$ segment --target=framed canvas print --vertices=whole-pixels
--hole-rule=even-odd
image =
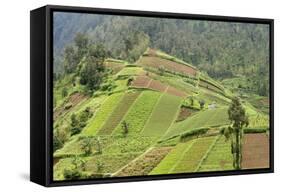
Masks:
[[[273,172],[273,20],[266,19],[169,13],[58,6],[49,5],[31,11],[31,134],[30,177],[32,181],[45,186],[52,186],[165,179],[231,175]]]

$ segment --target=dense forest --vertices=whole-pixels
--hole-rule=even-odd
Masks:
[[[254,86],[258,93],[265,96],[268,91],[268,85],[269,61],[269,29],[267,25],[241,23],[215,22],[189,20],[169,19],[139,17],[109,16],[70,13],[66,14],[55,13],[54,26],[55,71],[59,73],[63,72],[63,55],[67,44],[72,43],[74,38],[77,33],[87,34],[92,42],[97,43],[101,43],[113,58],[129,60],[131,62],[137,60],[147,47],[163,50],[167,53],[175,56],[191,64],[208,73],[208,75],[219,80],[239,76],[247,76],[248,85],[253,88]]]

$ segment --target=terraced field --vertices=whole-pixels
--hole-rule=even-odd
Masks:
[[[118,94],[114,94],[108,97],[106,100],[100,107],[96,114],[94,114],[94,115],[90,121],[90,123],[86,126],[82,132],[83,135],[89,135],[87,136],[95,135],[104,124],[109,117],[110,115],[113,111],[115,107],[120,101],[122,99],[123,95],[122,93],[116,93]]]
[[[193,172],[197,171],[197,170],[200,165],[202,160],[208,151],[210,147],[216,140],[216,137],[207,137],[205,138],[201,138],[189,141],[190,142],[185,143],[181,143],[176,146],[161,162],[150,174],[177,173]]]
[[[89,91],[74,74],[67,75],[59,81],[55,82],[54,96],[57,100],[54,111],[54,147],[54,180],[82,179],[168,174],[233,170],[233,159],[231,151],[231,141],[226,141],[222,133],[223,128],[230,125],[228,110],[232,97],[237,94],[222,86],[219,80],[214,80],[205,73],[186,62],[157,50],[149,49],[134,63],[129,63],[125,61],[110,58],[105,60],[106,69],[101,85],[94,90]],[[249,99],[242,100],[242,105],[249,116],[249,127],[245,131],[243,147],[243,160],[242,165],[243,169],[269,167],[269,141],[268,137],[269,117],[267,113],[269,105],[268,97],[255,95]],[[245,134],[260,130],[264,130],[264,134]],[[67,87],[67,91],[63,92],[63,86]]]
[[[145,88],[150,89],[156,91],[163,92],[180,97],[184,98],[188,95],[186,93],[171,86],[165,84],[157,80],[152,79],[146,76],[137,76],[137,78],[132,82],[131,87],[136,88]]]
[[[149,118],[153,110],[159,99],[161,94],[159,92],[149,91],[143,91],[141,94],[132,106],[126,115],[122,120],[128,123],[129,127],[128,133],[129,135],[134,134],[138,134],[141,132]],[[123,130],[121,125],[120,123],[114,131],[113,134],[121,134]]]
[[[141,134],[143,135],[152,136],[160,136],[164,134],[172,124],[176,117],[181,103],[181,98],[174,96],[166,94],[163,94],[156,105],[150,117]]]
[[[243,146],[242,150],[242,168],[246,169],[261,168],[269,168],[269,159],[270,161],[269,154],[269,139],[267,135],[265,134],[247,134],[244,138]]]
[[[162,160],[171,149],[171,147],[162,147],[160,148],[154,148],[149,150],[145,153],[143,154],[123,168],[116,173],[115,176],[125,176],[129,175],[134,176],[141,176],[149,174],[154,167]]]
[[[230,141],[226,141],[224,137],[222,136],[220,136],[214,145],[211,149],[206,157],[202,162],[200,166],[198,167],[198,171],[203,171],[201,172],[208,171],[215,171],[232,170],[233,168],[233,159],[231,151],[231,145]]]
[[[173,125],[165,135],[163,138],[167,139],[183,133],[189,130],[204,127],[216,127],[229,124],[229,122],[227,112],[227,108],[218,108],[216,109],[210,109],[203,111],[199,113],[196,113],[185,120],[174,124]]]
[[[121,121],[124,115],[126,114],[130,107],[134,102],[137,98],[139,96],[140,92],[129,92],[131,93],[126,93],[116,107],[112,112],[108,118],[106,122],[101,128],[98,132],[98,135],[110,135],[114,129]]]
[[[165,59],[159,57],[151,56],[143,56],[138,62],[138,64],[143,66],[157,68],[157,69],[161,66],[168,70],[185,74],[185,75],[196,76],[196,70],[193,68],[186,65],[181,64]]]

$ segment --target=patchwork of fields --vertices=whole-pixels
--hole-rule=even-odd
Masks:
[[[156,50],[148,49],[140,59],[133,64],[126,61],[106,58],[105,65],[109,70],[108,78],[113,86],[107,84],[91,96],[83,92],[83,85],[70,89],[75,92],[67,94],[63,99],[57,92],[61,91],[63,86],[74,86],[70,79],[62,80],[63,84],[56,85],[55,94],[57,102],[54,112],[54,132],[60,139],[54,152],[54,180],[79,179],[168,174],[233,170],[233,159],[230,140],[226,139],[221,133],[222,128],[231,125],[228,114],[228,109],[231,102],[231,92],[219,82],[201,73],[198,69],[181,60]],[[243,158],[242,165],[243,169],[252,168],[261,168],[269,166],[269,150],[268,131],[262,134],[260,130],[268,130],[269,120],[267,114],[269,102],[266,97],[258,97],[242,101],[249,116],[249,131],[256,131],[260,134],[245,134],[243,142]]]

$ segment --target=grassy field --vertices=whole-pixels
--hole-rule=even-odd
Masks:
[[[124,68],[119,72],[115,75],[118,77],[127,76],[132,76],[140,74],[143,70],[141,67],[126,67]]]
[[[166,94],[163,94],[156,105],[150,117],[141,134],[143,135],[152,136],[160,136],[164,134],[172,124],[176,117],[181,103],[181,98],[174,96]]]
[[[157,103],[158,99],[159,99],[161,94],[159,92],[149,91],[143,91],[141,94],[132,106],[126,115],[122,120],[128,123],[129,129],[128,134],[131,135],[138,134],[141,132],[150,116],[152,111],[153,111],[154,107]],[[115,130],[114,130],[113,134],[122,134],[123,130],[122,128],[122,124],[119,124]]]
[[[165,135],[163,138],[166,139],[179,135],[189,130],[190,130],[203,127],[217,127],[223,125],[229,124],[229,122],[227,112],[227,108],[223,107],[224,108],[210,109],[209,109],[202,111],[196,113],[185,120],[174,124],[173,125]]]
[[[99,109],[90,120],[88,124],[84,129],[82,132],[83,135],[89,135],[87,136],[95,135],[103,125],[106,121],[115,108],[115,107],[121,100],[123,96],[123,93],[116,93],[118,94],[114,94],[108,97],[105,101],[100,107]]]
[[[191,172],[196,172],[202,160],[208,151],[213,142],[216,141],[216,137],[207,137],[205,138],[201,138],[189,141],[186,143],[181,143],[176,146],[158,165],[157,167],[153,169],[150,173],[151,175],[158,174],[178,173]]]
[[[198,168],[198,171],[202,171],[200,172],[207,171],[215,171],[232,170],[233,168],[233,164],[232,166],[233,160],[233,159],[231,151],[231,145],[230,141],[226,141],[224,137],[222,136],[221,135],[204,159],[201,164]]]
[[[122,99],[115,108],[110,115],[107,120],[98,132],[97,134],[100,135],[110,135],[115,128],[121,121],[124,115],[126,114],[130,107],[134,102],[137,98],[139,96],[140,92],[129,92],[124,95]]]

